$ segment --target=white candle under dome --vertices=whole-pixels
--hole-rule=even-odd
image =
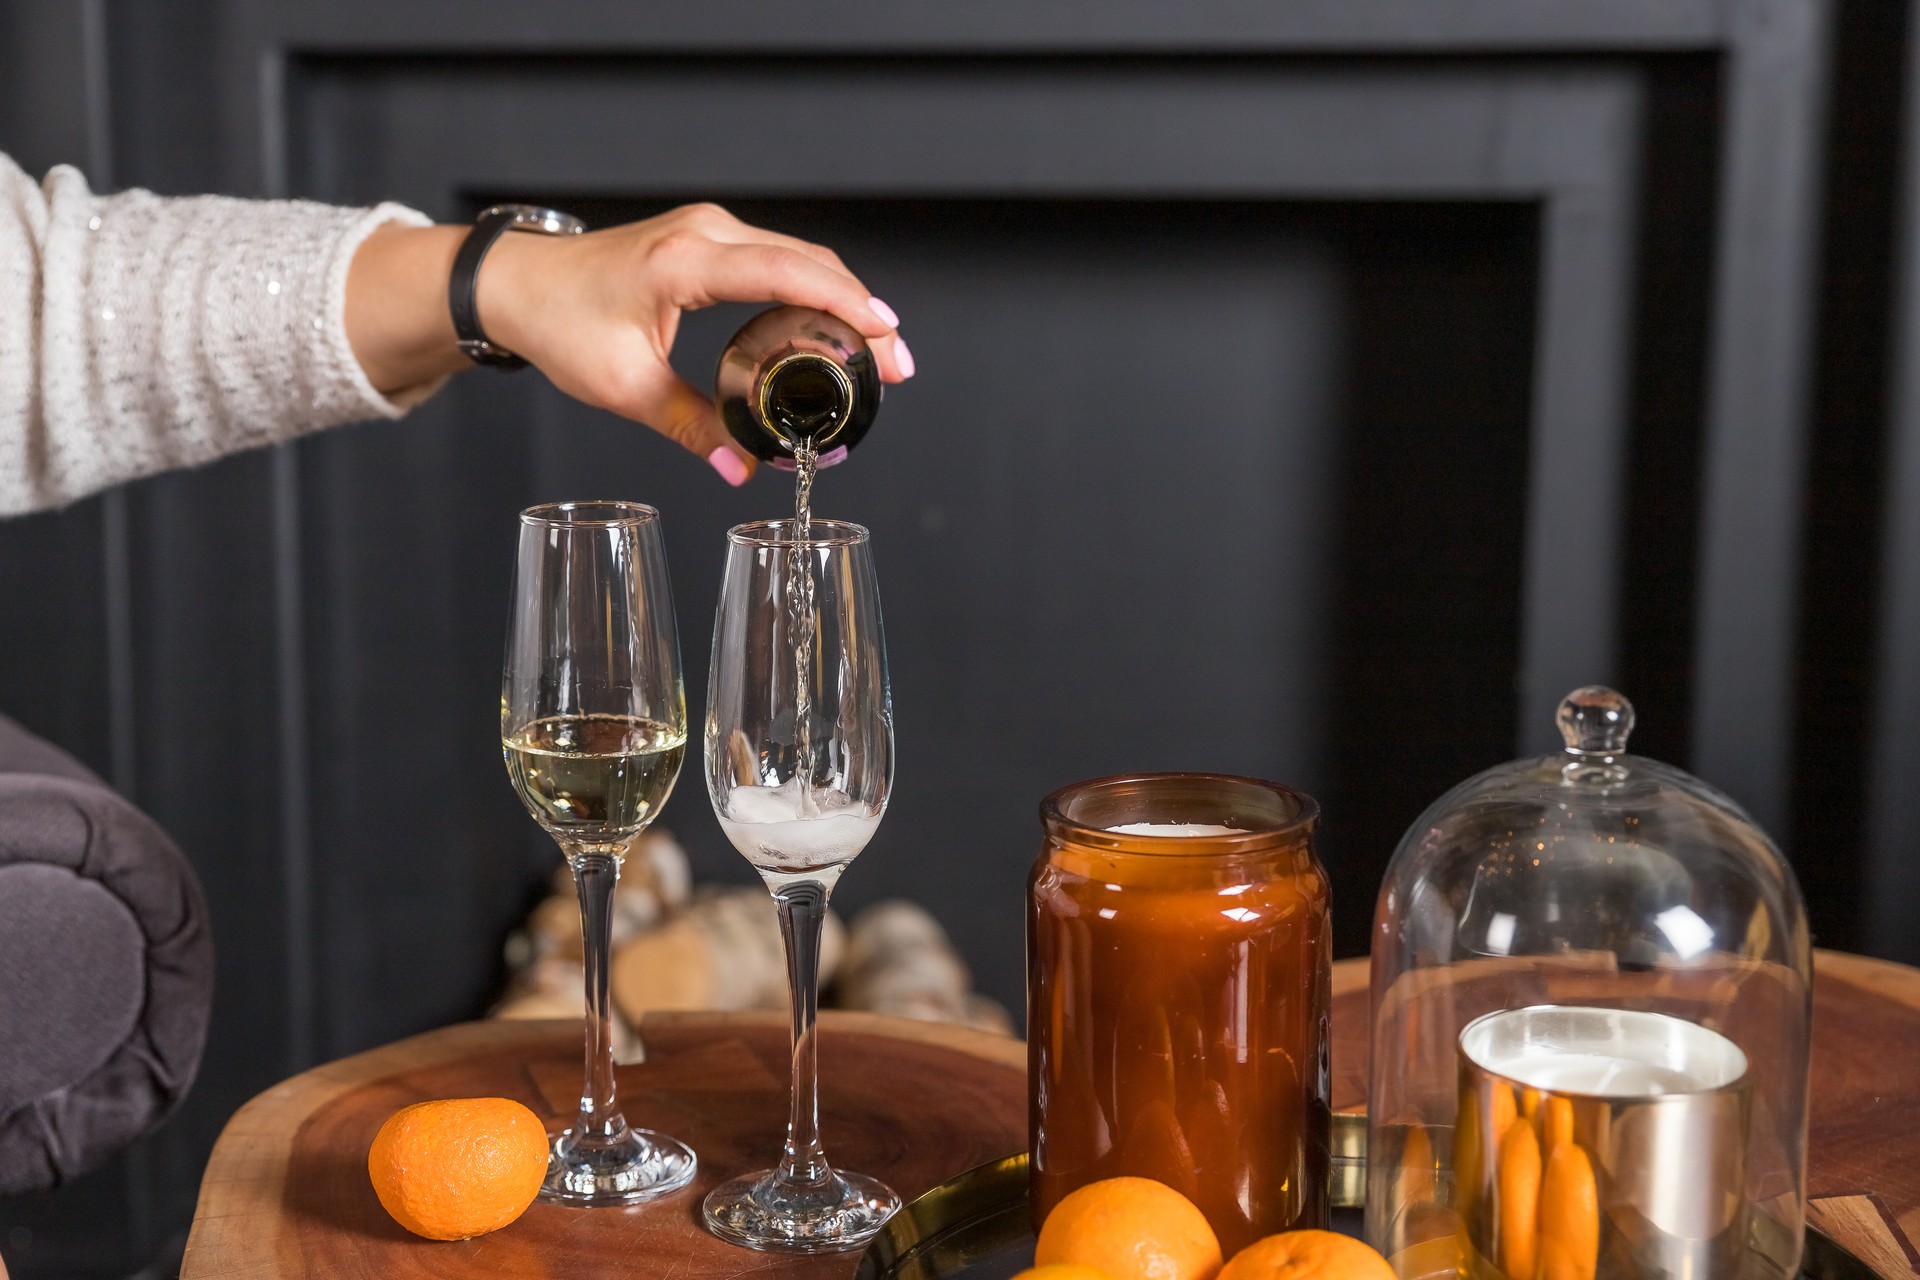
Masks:
[[[1493,1117],[1495,1094],[1512,1089],[1522,1115],[1563,1115],[1565,1129],[1540,1128],[1540,1160],[1549,1160],[1548,1138],[1579,1144],[1599,1184],[1600,1210],[1614,1219],[1637,1258],[1635,1277],[1733,1276],[1745,1249],[1743,1221],[1749,1109],[1746,1054],[1727,1036],[1683,1019],[1659,1013],[1578,1006],[1541,1005],[1492,1013],[1471,1022],[1460,1032],[1462,1110]],[[1479,1141],[1498,1151],[1496,1136],[1483,1131]],[[1613,1280],[1603,1267],[1598,1280]]]
[[[1723,1088],[1742,1078],[1748,1068],[1745,1054],[1730,1040],[1702,1026],[1663,1014],[1638,1011],[1544,1005],[1493,1013],[1471,1022],[1460,1034],[1460,1050],[1481,1069],[1537,1090],[1623,1099],[1637,1099]]]

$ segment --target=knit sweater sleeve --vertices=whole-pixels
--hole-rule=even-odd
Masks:
[[[352,421],[397,417],[439,388],[437,381],[388,398],[371,385],[351,351],[344,324],[347,269],[360,242],[383,222],[427,225],[425,216],[396,204],[356,210],[303,201],[253,201],[219,197],[162,198],[140,189],[99,197],[73,168],[55,168],[40,185],[0,153],[0,516],[57,506],[126,480]]]

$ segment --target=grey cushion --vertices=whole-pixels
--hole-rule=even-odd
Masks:
[[[0,1196],[57,1185],[103,1164],[163,1119],[183,1097],[198,1066],[211,1007],[213,956],[205,904],[189,865],[158,825],[68,756],[0,716]]]
[[[4,715],[0,715],[0,773],[40,774],[104,786],[98,777],[78,760],[63,750],[34,735]]]

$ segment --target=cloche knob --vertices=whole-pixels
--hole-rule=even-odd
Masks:
[[[1611,756],[1623,753],[1635,722],[1635,714],[1629,699],[1611,688],[1595,685],[1575,690],[1561,702],[1557,715],[1557,722],[1568,750],[1586,755]]]

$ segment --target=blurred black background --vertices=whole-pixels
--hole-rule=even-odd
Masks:
[[[1322,799],[1340,954],[1364,952],[1375,886],[1400,834],[1430,800],[1477,769],[1552,745],[1551,706],[1576,683],[1616,682],[1639,706],[1636,749],[1703,772],[1773,829],[1802,878],[1818,943],[1918,961],[1909,749],[1898,732],[1920,661],[1901,641],[1915,602],[1899,493],[1908,13],[1897,3],[1375,0],[1250,13],[1231,3],[843,4],[805,15],[764,3],[0,0],[0,147],[32,171],[75,162],[101,187],[404,202],[453,221],[500,197],[554,203],[603,225],[699,198],[835,247],[902,316],[919,365],[851,464],[823,474],[815,509],[873,527],[888,624],[901,762],[890,818],[839,894],[843,907],[908,894],[940,915],[991,995],[1021,1002],[1021,893],[1042,794],[1072,779],[1141,768],[1217,769],[1289,780]],[[700,715],[724,527],[787,509],[791,489],[771,472],[738,493],[652,433],[568,402],[539,378],[473,373],[402,423],[358,426],[0,525],[0,708],[75,752],[160,819],[195,861],[215,913],[220,993],[200,1085],[180,1116],[115,1167],[53,1195],[0,1204],[0,1248],[17,1276],[172,1274],[207,1148],[237,1105],[292,1071],[482,1011],[501,983],[500,943],[538,894],[557,856],[511,797],[498,759],[495,697],[516,511],[541,499],[637,497],[665,511],[692,710]],[[747,880],[690,769],[664,815],[704,879]],[[693,316],[675,356],[698,385],[745,308]]]

